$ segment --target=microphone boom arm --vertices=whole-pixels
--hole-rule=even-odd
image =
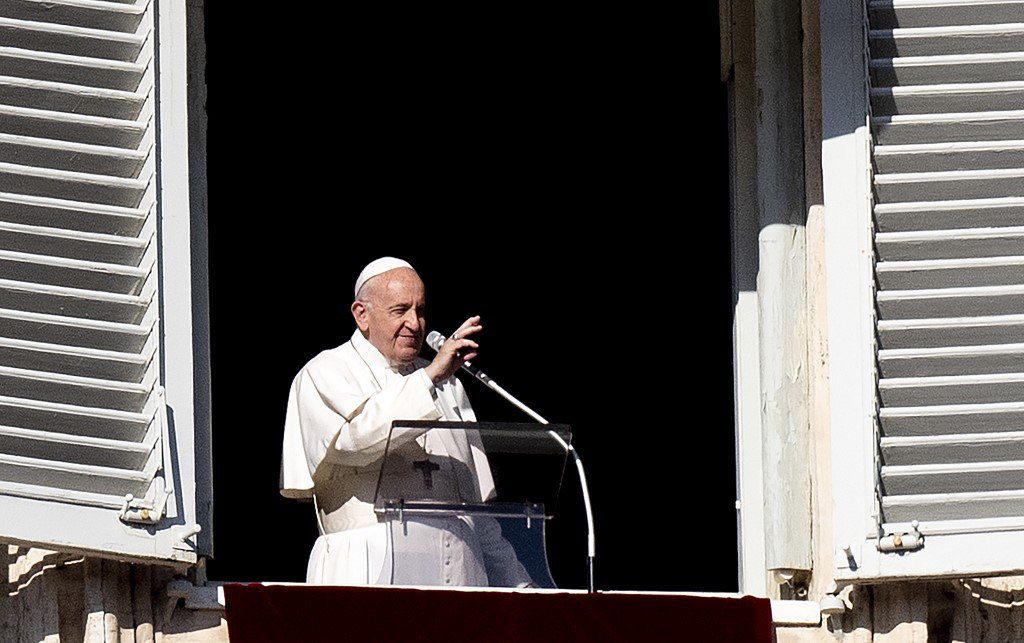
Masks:
[[[594,524],[592,511],[585,473],[580,456],[573,446],[565,441],[554,430],[548,432],[573,459],[576,466],[583,496],[588,532],[587,538],[588,558],[588,592],[595,593],[594,570],[595,547]],[[467,361],[461,367],[491,389],[541,424],[550,424],[548,421],[513,396],[500,386],[491,378]],[[447,338],[433,330],[427,337],[427,344],[436,351]]]

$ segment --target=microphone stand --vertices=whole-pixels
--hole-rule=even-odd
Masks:
[[[587,565],[588,592],[595,593],[594,570],[595,543],[593,518],[587,484],[582,462],[578,453],[571,444],[566,443],[554,430],[548,432],[574,460],[582,490],[588,530],[587,541],[588,552]],[[508,401],[540,423],[545,424],[550,424],[548,421],[532,410],[506,391],[487,375],[466,361],[461,367],[485,385],[498,393]]]

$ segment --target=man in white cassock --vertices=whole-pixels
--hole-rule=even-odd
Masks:
[[[425,335],[425,284],[407,261],[387,256],[369,263],[357,278],[351,311],[357,327],[348,342],[314,356],[296,375],[290,389],[285,424],[280,492],[288,498],[313,499],[320,533],[309,556],[306,583],[351,585],[532,586],[532,580],[492,517],[464,516],[384,521],[374,510],[374,497],[386,447],[388,452],[388,485],[408,489],[426,485],[430,494],[451,494],[474,503],[493,498],[495,484],[477,431],[409,430],[388,440],[393,420],[477,421],[464,389],[454,372],[477,355],[478,343],[472,338],[482,329],[479,316],[470,317],[441,346],[432,362],[419,357]]]

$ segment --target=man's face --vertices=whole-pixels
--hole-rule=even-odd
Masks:
[[[425,290],[423,282],[414,271],[406,268],[397,268],[377,276],[370,292],[370,301],[368,306],[358,301],[353,304],[352,311],[359,329],[368,335],[368,339],[389,361],[404,364],[411,363],[420,352],[425,338]]]

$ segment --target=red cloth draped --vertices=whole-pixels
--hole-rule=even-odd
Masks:
[[[642,641],[646,643],[668,641],[772,643],[773,629],[770,600],[747,596],[726,597],[663,593],[472,591],[403,588],[243,584],[224,585],[228,633],[231,643],[349,641],[388,641],[444,643],[450,641]]]

